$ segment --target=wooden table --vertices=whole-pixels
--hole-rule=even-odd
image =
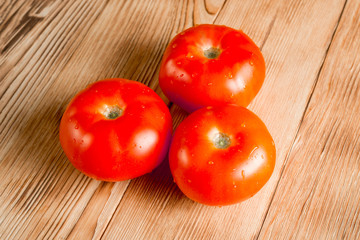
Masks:
[[[111,0],[73,1],[51,0],[2,0],[0,4],[0,239],[360,239],[360,0],[355,0],[151,0]],[[109,183],[93,180],[83,175],[70,164],[60,146],[58,138],[59,122],[67,104],[77,92],[96,80],[113,77],[121,77],[143,82],[155,90],[170,107],[175,127],[188,115],[175,104],[170,105],[158,85],[159,64],[163,53],[171,38],[184,29],[200,23],[211,23],[227,25],[245,31],[260,47],[266,60],[267,72],[265,82],[259,94],[249,106],[266,124],[277,145],[277,163],[271,179],[259,193],[243,203],[219,208],[206,206],[193,202],[183,195],[173,181],[166,161],[152,173],[130,181]]]

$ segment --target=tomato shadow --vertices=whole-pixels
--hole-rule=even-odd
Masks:
[[[149,207],[156,203],[175,205],[180,202],[186,201],[193,202],[185,196],[178,187],[174,181],[170,170],[168,157],[153,171],[153,172],[132,180],[131,181],[126,192],[127,195],[136,195],[136,198],[132,198],[131,202],[136,201],[139,205],[144,203],[145,199],[148,206],[144,208],[144,212],[151,208]],[[126,205],[127,200],[126,195],[124,200]]]
[[[135,179],[131,180],[126,192],[123,201],[129,201],[129,204],[134,201],[137,201],[139,205],[143,205],[144,198],[148,204],[152,204],[156,202],[166,203],[171,208],[176,208],[180,205],[185,203],[191,205],[196,203],[186,197],[177,186],[172,176],[169,164],[168,153],[166,157],[163,161],[159,166],[150,173]],[[189,114],[176,105],[171,105],[171,114],[173,118],[173,127],[175,132],[178,125]],[[136,196],[135,198],[132,196]]]

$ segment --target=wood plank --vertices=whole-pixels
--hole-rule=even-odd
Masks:
[[[345,81],[340,82],[343,71],[332,72],[340,63],[336,58],[342,54],[340,50],[344,43],[349,54],[352,46],[358,48],[358,34],[343,23],[340,41],[330,49],[331,64],[321,76],[329,85],[318,83],[304,120],[302,116],[315,84],[345,0],[341,1],[240,1],[231,0],[177,1],[34,1],[5,1],[0,4],[0,200],[0,239],[23,238],[29,239],[100,238],[194,238],[246,239],[258,237],[261,226],[284,166],[288,163],[284,173],[285,180],[281,182],[261,233],[260,238],[292,237],[286,231],[300,238],[310,236],[318,237],[359,238],[358,184],[359,170],[358,128],[353,126],[358,118],[358,59],[355,55],[348,59],[350,72]],[[278,147],[278,160],[274,176],[264,189],[252,199],[236,206],[213,208],[194,203],[185,197],[172,182],[171,176],[166,162],[153,173],[129,182],[113,183],[103,183],[89,179],[77,171],[69,164],[60,147],[57,134],[59,121],[66,104],[75,93],[89,83],[104,77],[125,77],[144,82],[161,94],[157,84],[158,68],[162,53],[172,36],[181,30],[197,23],[214,22],[244,29],[262,48],[268,69],[265,85],[250,107],[266,122]],[[304,181],[310,187],[306,191],[308,198],[300,198],[301,212],[291,206],[292,196],[284,200],[285,206],[294,211],[297,225],[290,218],[284,230],[281,224],[289,217],[282,207],[283,192],[294,192],[288,184],[302,191],[301,183],[292,180],[291,174],[304,174],[316,169],[321,175],[312,175]],[[321,130],[316,136],[324,148],[321,152],[303,153],[300,147],[312,147],[306,141],[313,136],[311,131],[319,131],[315,126]],[[316,94],[319,87],[326,88],[326,96],[334,96],[348,109],[338,112],[333,101],[326,101]],[[360,16],[359,7],[353,1],[347,23],[357,30],[359,25],[354,16]],[[171,109],[176,127],[187,114],[174,105]],[[297,157],[300,153],[304,156],[321,161],[305,165]],[[324,173],[328,168],[342,189],[327,181],[329,176]],[[306,125],[300,131],[293,148],[294,137],[300,124]],[[345,170],[331,169],[331,164],[343,166]],[[351,114],[343,124],[340,114]],[[326,127],[322,120],[334,127],[329,131]],[[324,104],[325,108],[321,111],[316,103]],[[330,80],[325,78],[337,79],[335,86]],[[326,199],[324,189],[332,198]],[[287,163],[287,153],[293,149]],[[323,203],[315,202],[318,197]],[[336,119],[331,121],[331,113]]]
[[[52,234],[57,233],[61,227],[67,230],[71,225],[72,218],[68,218],[70,210],[75,214],[84,209],[81,201],[86,203],[96,189],[99,183],[92,181],[75,171],[65,159],[58,143],[57,131],[59,120],[61,116],[61,99],[53,99],[51,95],[56,89],[50,90],[50,97],[44,99],[44,94],[74,52],[89,28],[101,12],[105,5],[103,1],[84,2],[60,1],[49,1],[47,5],[39,9],[39,4],[31,3],[26,10],[15,13],[13,19],[26,19],[29,15],[40,14],[42,19],[34,24],[30,24],[33,28],[18,36],[16,31],[8,36],[10,40],[17,36],[16,42],[12,41],[12,45],[3,49],[0,73],[1,77],[0,128],[0,138],[1,200],[0,239],[16,238],[51,238]],[[13,21],[19,23],[19,28],[23,29],[22,21]]]
[[[26,1],[24,4],[21,0],[16,2],[7,2],[1,7],[0,12],[2,19],[0,26],[0,88],[0,96],[3,97],[5,91],[8,89],[16,75],[14,74],[19,74],[26,66],[25,64],[17,66],[16,71],[14,68],[19,61],[29,49],[37,41],[43,41],[45,38],[38,38],[46,27],[55,26],[51,24],[53,18],[57,16],[66,5],[60,1],[44,1],[41,5],[36,5],[31,1]],[[13,76],[4,77],[9,74]],[[38,44],[35,49],[39,48]],[[29,61],[31,58],[27,57]],[[33,52],[29,54],[35,54]]]
[[[184,28],[189,20],[198,17],[200,22],[203,19],[214,18],[223,1],[213,0],[204,2],[181,2],[147,1],[94,1],[50,1],[44,11],[38,10],[40,1],[19,4],[0,8],[5,12],[10,11],[8,24],[2,25],[3,35],[0,74],[1,78],[0,127],[0,200],[1,204],[0,209],[0,238],[57,239],[69,237],[75,239],[86,237],[97,239],[101,237],[127,186],[129,181],[112,184],[106,184],[87,178],[74,169],[63,154],[58,141],[58,124],[67,103],[74,94],[91,82],[108,77],[122,77],[137,80],[156,88],[157,84],[157,68],[166,45],[175,34]],[[26,18],[29,12],[40,12],[44,14],[42,19],[21,35],[10,31],[16,27],[23,28],[22,19]],[[193,12],[198,7],[195,14],[185,14],[189,11]]]
[[[1,4],[0,9],[0,14],[1,18],[0,23],[0,43],[1,55],[13,48],[17,43],[21,40],[40,22],[46,17],[47,17],[50,11],[53,12],[55,8],[60,6],[60,1],[48,1],[24,1],[26,2],[18,1],[5,1]]]
[[[360,239],[360,233],[360,133],[360,57],[358,53],[360,46],[360,2],[356,0],[348,0],[342,18],[332,42],[317,84],[306,112],[276,192],[260,235],[260,239]]]
[[[79,219],[76,219],[76,223],[73,223],[74,225],[67,239],[100,239],[108,224],[115,210],[118,205],[125,190],[126,189],[122,183],[108,183],[102,182],[99,186],[89,202],[86,205]]]
[[[187,27],[196,19],[197,23],[202,23],[204,19],[215,18],[224,1],[215,0],[203,2],[175,1],[164,4],[150,2],[151,6],[156,5],[158,8],[155,16],[145,16],[143,20],[149,19],[153,19],[153,22],[148,22],[149,26],[142,26],[149,31],[133,33],[132,39],[142,38],[135,45],[132,41],[135,50],[127,51],[124,54],[131,54],[136,50],[140,56],[147,56],[142,59],[138,56],[128,63],[125,62],[130,57],[122,56],[118,57],[117,62],[121,61],[125,64],[129,64],[129,67],[123,66],[118,76],[143,82],[156,90],[159,95],[163,98],[165,102],[169,102],[158,87],[158,66],[161,60],[162,54],[167,44],[173,36]],[[98,224],[94,221],[100,222],[96,218],[88,220],[86,212],[95,215],[94,209],[98,209],[95,212],[100,213],[101,208],[97,208],[97,201],[89,203],[86,207],[84,213],[74,227],[82,230],[80,231],[74,230],[69,237],[76,240],[80,236],[92,236],[93,240],[101,237],[105,230],[104,226],[108,223],[114,212],[109,212],[106,216],[108,221],[102,225],[103,227],[99,229]],[[124,22],[127,17],[120,13],[114,15],[114,7],[108,7],[109,12],[105,12],[99,19],[99,26],[94,26],[92,34],[97,37],[89,37],[89,39],[95,39],[100,36],[97,29],[107,25],[100,20],[111,22]],[[135,11],[127,13],[130,15],[139,15],[138,11],[143,11],[144,6],[138,7],[142,5],[134,1],[129,7],[134,7]],[[152,73],[144,77],[140,75],[134,75],[132,64],[142,62],[143,66],[136,68],[144,74]],[[108,197],[100,191],[94,194],[93,198],[105,200]],[[91,56],[85,58],[89,59],[96,59],[97,54],[103,54],[104,49],[94,52],[90,52]],[[91,45],[96,46],[96,39],[94,42],[82,44],[85,52]],[[91,226],[97,224],[95,232],[92,228],[83,229],[84,224],[88,224],[89,220]],[[138,24],[143,24],[143,22],[130,22],[127,27],[131,29]],[[78,63],[84,60],[84,54],[79,54],[77,59],[73,61]],[[84,82],[89,78],[87,71],[82,71]],[[104,53],[103,60],[107,56],[112,56],[110,48],[107,53]],[[155,25],[162,22],[163,16],[167,16],[163,26]],[[117,48],[122,48],[128,42],[120,42]],[[146,44],[147,48],[138,50],[138,45]],[[118,20],[107,19],[112,13]],[[70,73],[78,70],[74,68],[65,72]],[[108,31],[121,32],[121,30],[112,29]],[[156,49],[156,55],[152,53],[152,49]],[[110,76],[100,76],[97,78],[104,78]],[[102,67],[97,70],[103,72]],[[151,35],[150,41],[146,38]],[[94,66],[87,67],[93,69]],[[112,39],[109,44],[114,41]],[[141,213],[138,217],[142,217]],[[109,60],[109,65],[112,64]]]
[[[216,19],[216,23],[243,29],[261,46],[268,68],[265,84],[250,108],[264,120],[273,136],[278,149],[276,169],[267,186],[251,199],[241,204],[219,208],[204,206],[193,202],[185,197],[174,184],[169,183],[172,179],[166,162],[151,174],[137,179],[131,182],[104,236],[105,239],[116,239],[124,236],[130,239],[149,239],[157,237],[168,239],[250,239],[257,238],[283,167],[288,153],[292,145],[305,109],[324,59],[334,31],[343,8],[345,1],[261,1],[235,1],[228,0]],[[175,127],[187,115],[174,104],[171,109],[174,119]]]
[[[100,1],[85,2],[59,1],[48,1],[46,6],[38,1],[29,5],[20,3],[19,10],[9,12],[14,15],[2,24],[2,34],[15,28],[27,30],[20,35],[15,31],[10,34],[0,35],[6,39],[10,39],[1,52],[1,62],[0,73],[1,77],[0,126],[0,167],[1,171],[0,198],[1,205],[0,234],[0,239],[21,238],[32,239],[36,237],[43,238],[49,238],[58,232],[60,228],[70,231],[73,224],[74,218],[68,218],[71,211],[75,216],[79,214],[97,188],[100,182],[92,181],[75,171],[65,159],[58,141],[57,131],[63,105],[60,91],[55,99],[57,89],[48,89],[69,60],[90,27],[104,8],[106,2]],[[30,24],[33,29],[23,28],[22,20],[34,14],[41,14],[41,21],[36,18],[36,24]],[[43,96],[48,93],[47,97]]]

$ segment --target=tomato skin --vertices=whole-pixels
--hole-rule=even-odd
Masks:
[[[174,134],[169,153],[170,168],[175,182],[183,193],[191,199],[202,204],[220,206],[234,204],[248,199],[260,190],[269,179],[272,174],[275,165],[276,151],[274,142],[264,123],[251,111],[239,106],[229,105],[220,107],[209,107],[198,110],[191,114],[179,125]],[[215,146],[214,142],[220,133],[224,134],[229,138],[228,146],[222,149]]]
[[[120,181],[135,178],[151,171],[161,163],[167,153],[169,143],[171,138],[172,124],[171,116],[168,108],[162,100],[153,90],[141,83],[124,79],[108,79],[93,83],[74,97],[66,108],[61,121],[59,134],[61,145],[70,162],[79,170],[88,176],[102,181]],[[117,106],[111,109],[122,109],[121,116],[114,119],[106,118],[111,106]]]
[[[262,86],[265,76],[265,63],[262,53],[256,45],[247,35],[240,31],[224,26],[204,24],[193,27],[188,29],[174,37],[165,51],[160,67],[159,82],[161,88],[166,96],[173,102],[177,104],[188,112],[192,112],[200,108],[208,106],[220,106],[226,104],[233,104],[246,107],[256,95]],[[205,56],[205,51],[210,48],[214,48],[219,50],[217,58],[211,59]]]

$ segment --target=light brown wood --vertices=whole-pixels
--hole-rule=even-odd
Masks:
[[[323,1],[314,1],[310,4],[296,5],[297,1],[277,2],[270,13],[266,4],[271,5],[270,1],[262,3],[251,1],[245,1],[240,4],[235,1],[227,1],[223,9],[224,15],[220,13],[216,23],[244,29],[252,25],[255,17],[245,18],[236,23],[237,18],[228,18],[227,10],[231,12],[230,16],[245,16],[254,9],[258,10],[256,16],[268,15],[264,18],[257,19],[258,31],[264,34],[254,39],[262,48],[268,67],[266,83],[250,108],[260,115],[267,125],[274,138],[278,148],[277,164],[273,177],[264,189],[253,198],[241,204],[227,207],[217,208],[203,206],[189,200],[181,194],[176,187],[173,192],[162,190],[161,202],[167,203],[154,214],[153,206],[159,199],[159,195],[147,195],[161,188],[169,189],[167,185],[172,177],[167,173],[168,180],[153,184],[147,184],[148,178],[141,178],[132,182],[127,190],[111,223],[108,231],[104,235],[105,239],[111,239],[124,235],[135,239],[139,237],[144,239],[155,236],[162,236],[167,239],[177,238],[186,239],[210,238],[219,239],[256,238],[259,232],[284,162],[287,153],[290,149],[299,126],[306,105],[329,45],[343,7],[344,2],[333,1],[337,6],[338,12],[330,11],[333,15],[329,14],[328,6],[335,7]],[[132,204],[137,200],[132,197],[138,190],[139,185],[148,187],[141,191],[140,199],[148,199],[149,203],[139,202]],[[177,117],[174,122],[176,126],[187,114],[178,110],[176,105],[172,109]],[[165,172],[169,172],[168,167],[164,166],[153,174],[153,180],[162,177]],[[123,216],[131,215],[130,220],[141,214],[146,215],[133,222]],[[136,228],[127,235],[120,230],[132,228]],[[118,224],[127,226],[119,229],[115,228]],[[312,26],[311,33],[306,26]],[[178,229],[170,232],[169,229]],[[306,27],[297,28],[302,25]],[[156,226],[167,226],[157,228]]]
[[[360,49],[360,2],[355,0],[348,1],[337,30],[331,45],[315,89],[288,159],[261,232],[260,239],[288,239],[292,238],[305,239],[360,239],[360,219],[359,215],[360,201],[360,126],[359,122],[360,112],[360,58],[357,50]]]
[[[289,0],[243,0],[197,0],[69,1],[52,0],[44,1],[4,1],[0,5],[0,239],[325,239],[360,239],[359,146],[359,73],[360,5],[357,0]],[[252,198],[240,204],[220,208],[201,205],[186,198],[174,184],[166,161],[152,173],[130,181],[107,183],[93,180],[78,172],[67,160],[58,142],[58,125],[66,105],[76,93],[90,83],[103,78],[121,77],[140,81],[152,87],[170,107],[175,127],[188,115],[177,106],[170,104],[158,86],[158,72],[162,55],[171,38],[184,29],[200,23],[224,24],[245,31],[261,48],[267,64],[266,80],[259,94],[249,107],[264,120],[274,138],[277,148],[277,162],[273,176],[264,188]]]

